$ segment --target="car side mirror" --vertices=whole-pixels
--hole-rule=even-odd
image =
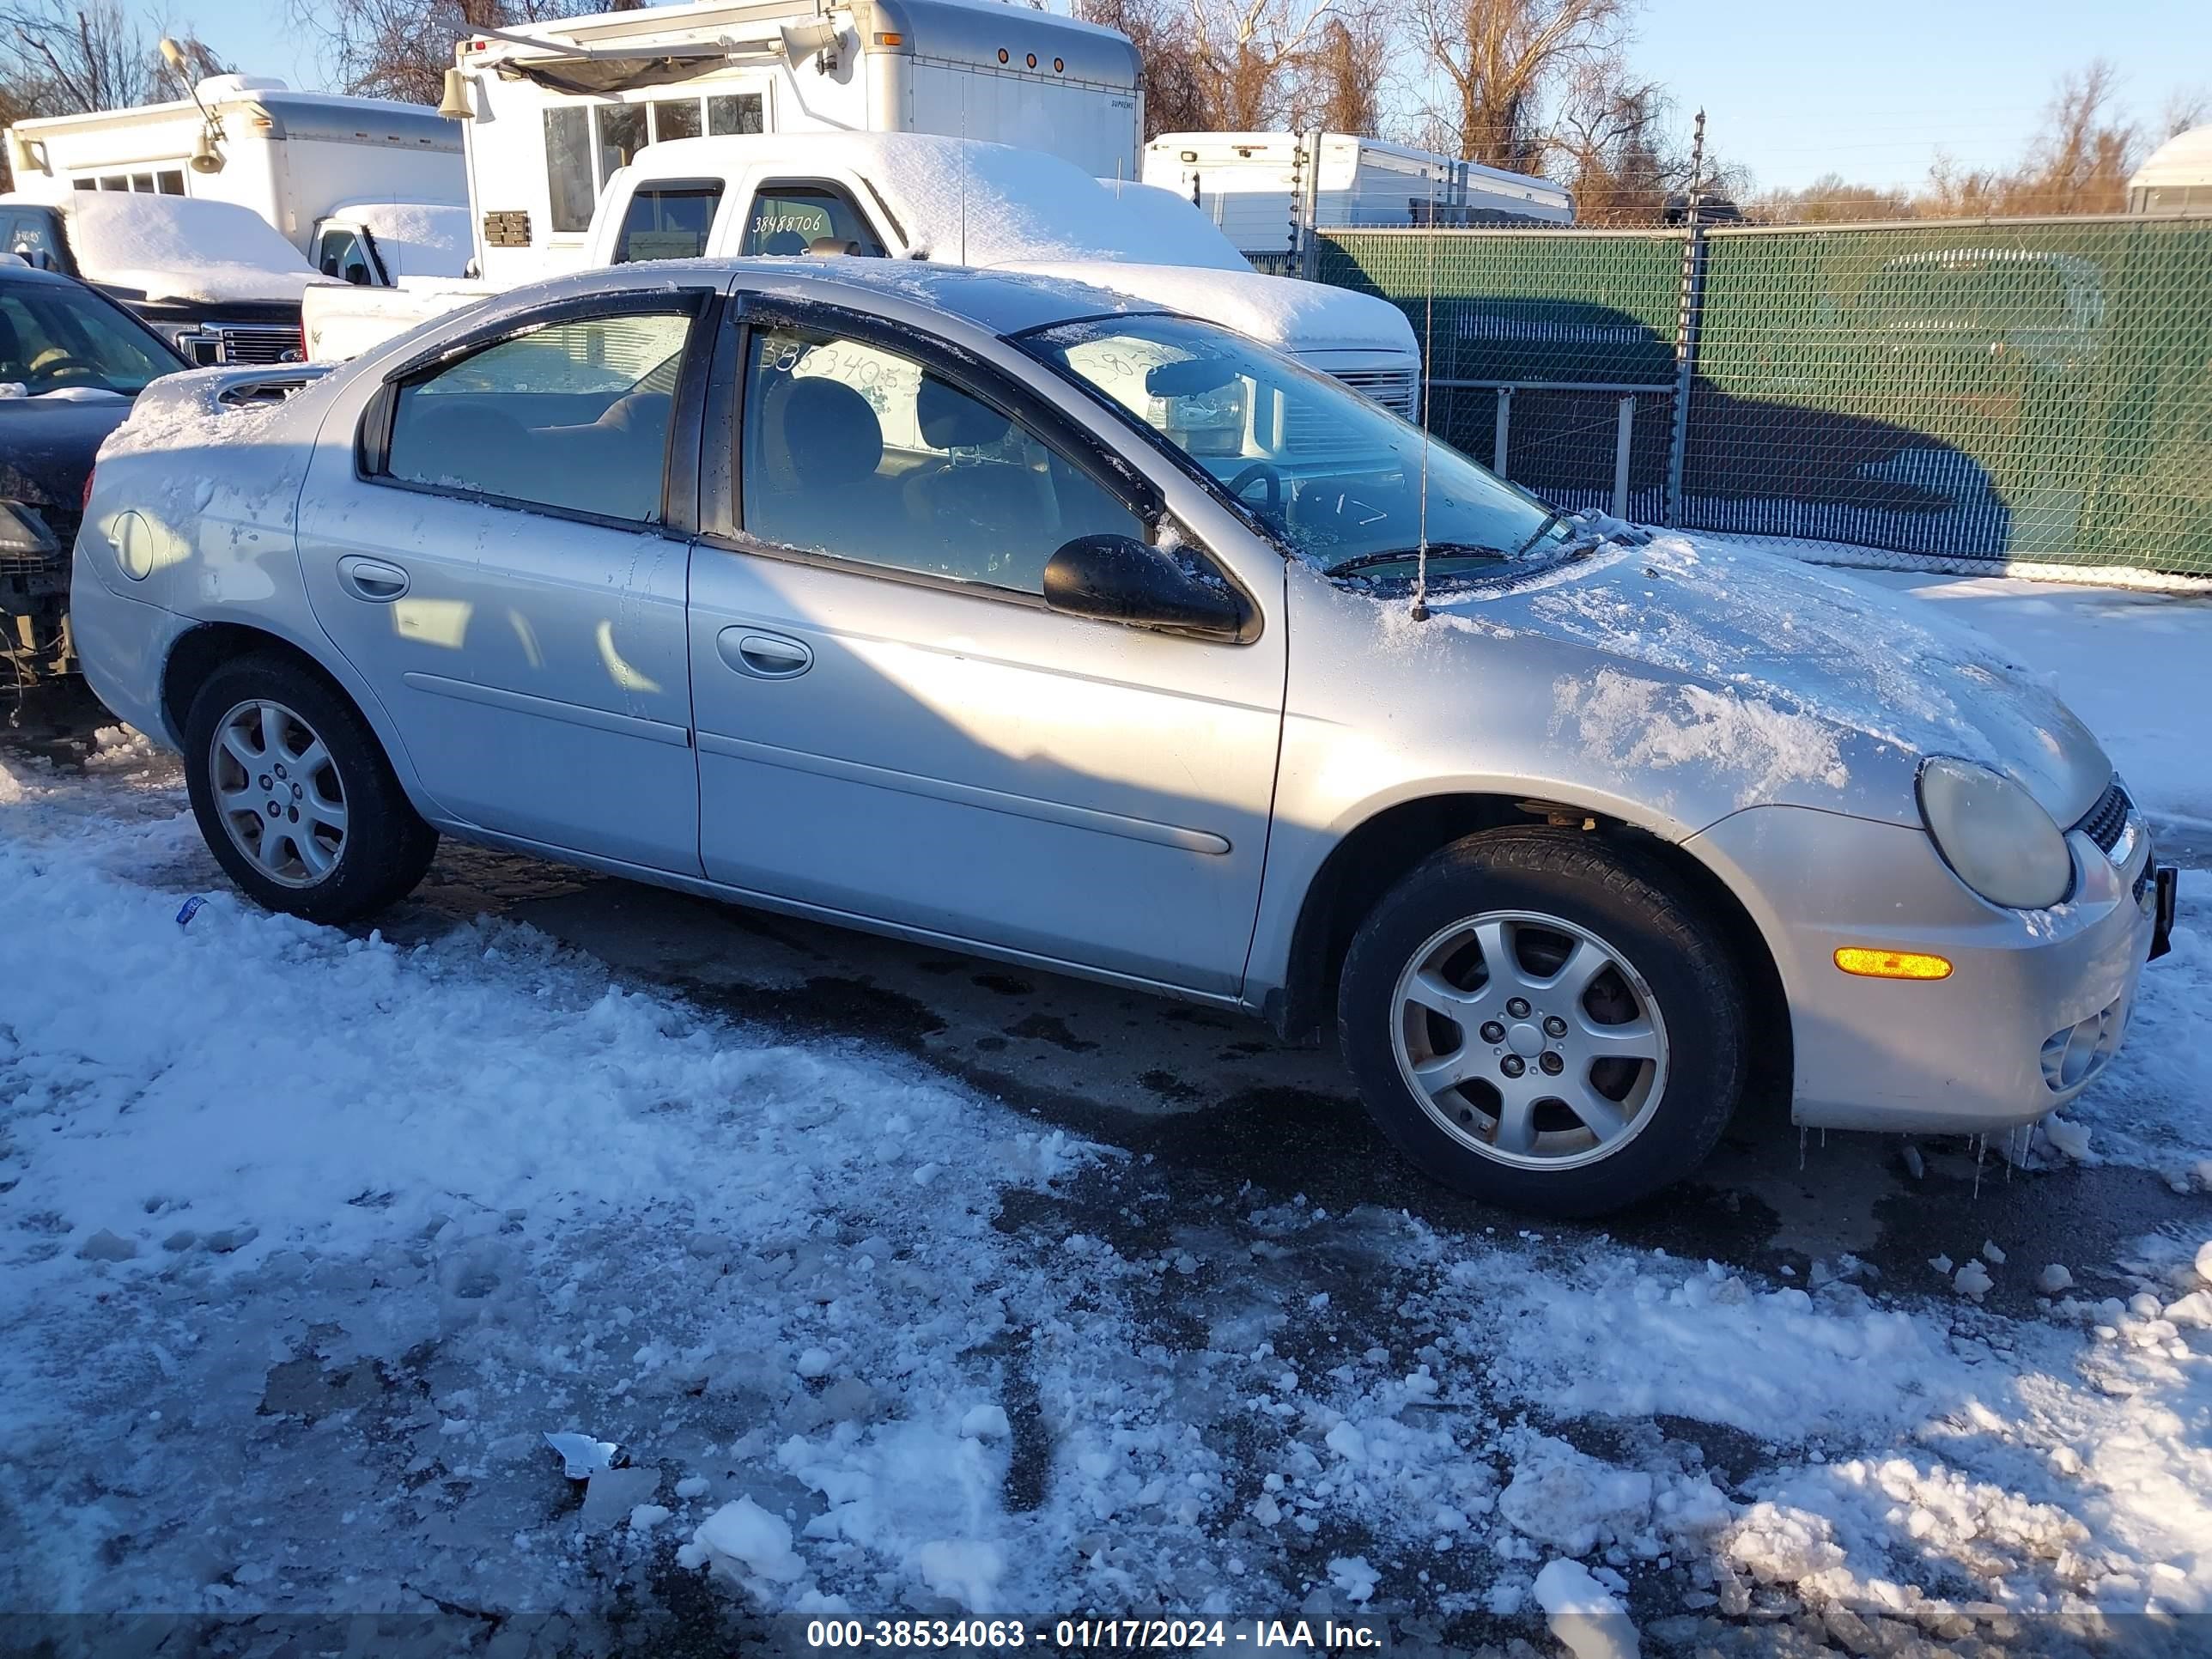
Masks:
[[[1122,534],[1097,534],[1072,539],[1058,550],[1044,567],[1042,592],[1049,608],[1066,614],[1212,638],[1233,640],[1244,637],[1251,613],[1243,596],[1222,577],[1191,568],[1170,553]]]

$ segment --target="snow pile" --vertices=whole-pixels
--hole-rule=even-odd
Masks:
[[[1498,1511],[1501,1517],[1534,1540],[1571,1555],[1586,1555],[1600,1546],[1632,1542],[1643,1535],[1651,1522],[1654,1497],[1652,1477],[1599,1462],[1550,1437],[1537,1437],[1516,1463],[1513,1480],[1498,1497]]]
[[[742,1509],[696,1541],[788,1606],[811,1583],[872,1589],[885,1570],[948,1601],[992,1602],[1018,1553],[997,1542],[1006,1444],[990,1367],[962,1358],[1006,1327],[997,1301],[944,1295],[946,1285],[1036,1279],[988,1222],[1006,1185],[1044,1185],[1077,1166],[1079,1148],[898,1061],[769,1040],[608,977],[526,929],[487,923],[402,945],[264,915],[220,885],[183,927],[178,899],[213,878],[167,765],[131,742],[100,759],[105,793],[13,761],[0,762],[0,890],[9,896],[0,976],[11,988],[0,1036],[0,1097],[10,1103],[0,1225],[13,1340],[0,1370],[15,1455],[152,1468],[204,1434],[227,1433],[240,1389],[318,1397],[326,1376],[392,1376],[427,1341],[439,1350],[447,1401],[421,1430],[431,1462],[489,1492],[474,1511],[544,1541],[497,1564],[455,1556],[425,1571],[462,1601],[542,1607],[558,1598],[566,1520],[531,1510],[507,1470],[541,1468],[544,1427],[580,1425],[648,1455],[684,1442],[787,1533]],[[287,1508],[289,1529],[411,1536],[416,1497],[359,1455],[319,1443],[232,1443],[222,1513],[164,1545],[153,1519],[167,1483],[143,1478],[93,1511],[52,1481],[19,1503],[30,1547],[0,1576],[9,1605],[167,1605],[209,1552],[259,1560],[255,1516]],[[280,1570],[294,1606],[360,1606],[345,1553]],[[761,1426],[717,1449],[668,1425],[669,1401],[716,1401],[705,1421]],[[651,1506],[659,1473],[619,1468],[592,1476],[620,1486],[613,1526]],[[100,1578],[94,1545],[113,1528],[151,1537],[120,1573]],[[797,1545],[786,1510],[811,1488],[818,1517]],[[812,1349],[841,1357],[823,1377],[801,1377],[795,1356]],[[188,1312],[212,1304],[237,1311],[209,1326]]]
[[[143,293],[149,300],[216,304],[226,302],[296,304],[307,288],[331,282],[312,270],[296,248],[262,217],[241,205],[204,199],[133,192],[75,191],[66,206],[71,247],[82,274],[89,280]]]
[[[1552,1632],[1576,1659],[1639,1659],[1641,1650],[1638,1634],[1621,1604],[1579,1562],[1555,1559],[1537,1573],[1532,1591],[1547,1615]]]
[[[1970,1376],[1928,1322],[1899,1310],[1879,1307],[1848,1279],[1834,1279],[1814,1292],[1790,1286],[1766,1290],[1716,1263],[1692,1264],[1618,1255],[1597,1258],[1577,1274],[1539,1273],[1519,1282],[1508,1304],[1543,1334],[1521,1349],[1515,1386],[1555,1408],[1638,1415],[1667,1413],[1702,1419],[1778,1439],[1801,1440],[1826,1434],[1878,1433],[1903,1427],[1965,1397]],[[1460,1284],[1478,1283],[1484,1270],[1471,1264],[1450,1270]]]

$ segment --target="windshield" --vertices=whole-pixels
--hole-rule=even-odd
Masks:
[[[1548,552],[1574,532],[1541,503],[1438,440],[1425,445],[1421,430],[1334,380],[1219,326],[1164,315],[1109,317],[1054,326],[1026,336],[1020,343],[1050,366],[1110,402],[1212,476],[1301,558],[1332,573],[1410,578],[1424,535],[1424,471],[1430,574],[1439,575]]]
[[[155,377],[179,371],[184,366],[167,352],[155,337],[100,300],[74,286],[41,282],[0,285],[0,396],[35,397],[72,390],[134,395]]]

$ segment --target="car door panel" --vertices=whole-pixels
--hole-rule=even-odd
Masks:
[[[319,444],[301,502],[300,544],[311,602],[325,630],[387,706],[424,789],[453,819],[558,848],[694,876],[698,873],[696,764],[691,753],[684,537],[656,525],[611,523],[471,496],[466,419],[455,423],[452,488],[417,488],[357,478],[351,442]],[[521,426],[570,412],[568,399],[520,392]],[[331,422],[349,434],[362,409],[334,410]]]
[[[1281,660],[1278,652],[1170,637],[887,579],[703,545],[693,553],[692,630],[704,867],[710,878],[807,902],[1202,991],[1231,991],[1240,978],[1255,912],[1280,722]],[[716,643],[730,628],[797,639],[811,654],[808,672],[781,682],[730,671]]]
[[[788,899],[1212,994],[1239,985],[1257,906],[1281,720],[1285,658],[1279,632],[1242,645],[1152,632],[1052,612],[1031,589],[1060,533],[1142,524],[1075,454],[1083,446],[1006,384],[885,330],[820,332],[811,346],[765,319],[730,378],[762,377],[765,428],[747,438],[748,502],[786,514],[759,526],[829,551],[805,553],[732,527],[694,547],[690,578],[693,692],[700,764],[702,862],[712,879]],[[1049,521],[1024,519],[1034,501]]]

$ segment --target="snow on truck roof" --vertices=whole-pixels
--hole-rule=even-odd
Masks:
[[[70,250],[82,275],[92,281],[142,292],[150,300],[209,303],[296,303],[305,288],[326,282],[307,265],[296,248],[258,214],[243,206],[206,199],[141,193],[77,191],[58,206],[67,217]]]
[[[907,246],[942,264],[1036,272],[1050,277],[1097,283],[1150,305],[1212,319],[1260,339],[1287,348],[1413,351],[1415,339],[1402,312],[1377,297],[1328,285],[1261,276],[1206,216],[1173,191],[1133,181],[1094,180],[1065,160],[997,143],[916,134],[809,134],[690,138],[648,146],[631,165],[637,179],[721,178],[742,167],[790,167],[795,178],[822,178],[840,168],[864,180],[896,223]]]
[[[896,219],[908,246],[925,250],[933,258],[977,266],[1042,261],[1107,260],[1249,271],[1249,264],[1205,216],[1169,194],[1133,184],[1124,188],[1127,201],[1115,200],[1115,185],[1097,180],[1061,158],[997,143],[927,134],[810,133],[681,139],[646,147],[630,165],[637,179],[714,177],[738,166],[790,166],[797,177],[820,176],[824,168],[843,168],[867,181]]]

